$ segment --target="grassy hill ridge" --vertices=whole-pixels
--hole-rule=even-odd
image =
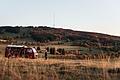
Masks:
[[[55,28],[44,26],[37,26],[39,27],[29,26],[25,27],[19,26],[11,27],[13,26],[1,26],[0,29],[0,39],[5,39],[10,41],[14,40],[18,41],[37,42],[43,42],[58,41],[71,42],[75,42],[77,44],[85,46],[87,45],[92,46],[100,45],[97,43],[99,43],[104,46],[105,46],[109,45],[107,46],[119,45],[120,43],[120,38],[119,36],[115,36],[106,34],[91,32],[77,31],[71,30],[69,29]]]

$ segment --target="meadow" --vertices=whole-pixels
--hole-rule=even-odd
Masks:
[[[9,58],[9,59],[4,57],[4,49],[6,45],[0,45],[1,49],[0,47],[0,80],[119,80],[120,78],[120,58],[116,58],[112,59],[107,57],[106,58],[92,59],[88,58],[84,59],[73,59],[69,58],[67,59],[65,58],[59,59],[51,57],[52,55],[48,55],[48,59],[46,60],[44,59],[44,55],[40,55],[43,56],[38,58],[39,59],[35,59],[17,58]],[[77,49],[79,48],[77,47],[73,47]],[[53,55],[55,56],[57,56],[58,55]],[[44,48],[44,47],[45,46],[41,47]],[[69,48],[71,48],[70,46]]]

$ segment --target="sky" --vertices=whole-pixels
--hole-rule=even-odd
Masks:
[[[0,0],[0,26],[22,26],[47,26],[59,28],[71,29],[81,31],[85,31],[96,32],[114,35],[120,36],[120,14],[120,0]]]

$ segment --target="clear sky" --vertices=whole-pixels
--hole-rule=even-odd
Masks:
[[[53,26],[54,22],[55,23],[55,27],[65,28],[70,29],[84,31],[89,31],[105,33],[109,34],[116,35],[120,36],[120,0],[0,0],[0,24],[1,26],[5,25],[16,26],[29,26],[27,25],[35,26],[39,26],[37,25],[44,26]]]

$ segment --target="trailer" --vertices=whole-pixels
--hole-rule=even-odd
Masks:
[[[10,58],[20,58],[18,57],[23,58],[28,58],[33,59],[38,58],[38,54],[35,48],[28,47],[23,45],[7,45],[5,51],[5,57]]]

